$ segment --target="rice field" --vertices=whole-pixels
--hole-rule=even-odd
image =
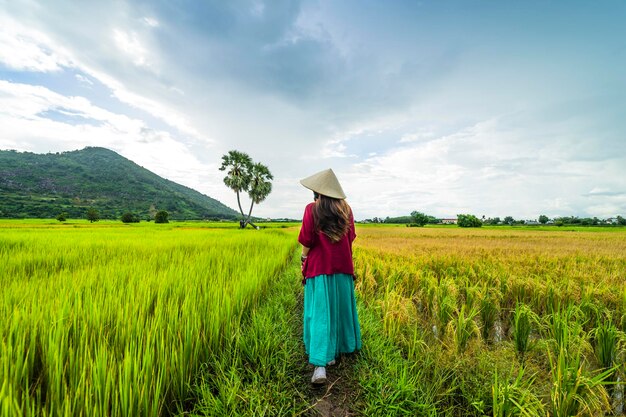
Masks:
[[[228,223],[183,222],[168,225],[70,222],[24,220],[0,223],[0,416],[108,416],[325,415],[316,406],[334,393],[351,415],[378,416],[575,416],[618,415],[623,412],[624,348],[626,325],[626,230],[619,228],[570,229],[418,227],[358,226],[354,254],[364,350],[329,373],[334,382],[327,392],[312,391],[300,336],[301,295],[296,237],[299,225],[243,231]]]
[[[618,382],[624,380],[624,332],[626,328],[626,233],[619,229],[534,230],[529,228],[462,229],[458,228],[399,228],[361,227],[355,254],[358,290],[365,309],[373,311],[382,322],[382,332],[393,341],[406,360],[399,366],[415,376],[413,392],[405,401],[406,410],[423,415],[543,415],[558,416],[622,414],[623,387]]]
[[[170,415],[185,408],[191,384],[201,365],[229,339],[249,310],[266,292],[271,282],[290,259],[296,244],[291,236],[279,230],[267,230],[260,233],[202,228],[180,228],[150,224],[137,227],[107,224],[64,226],[7,222],[0,234],[0,416],[149,416]]]

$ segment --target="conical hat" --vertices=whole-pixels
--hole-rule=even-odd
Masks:
[[[345,199],[346,196],[337,178],[332,169],[326,169],[301,180],[300,183],[305,187],[319,194],[338,199]]]

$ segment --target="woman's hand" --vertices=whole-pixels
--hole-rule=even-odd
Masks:
[[[303,246],[302,251],[301,258],[300,256],[301,264],[301,270],[304,275],[305,264],[310,248]]]
[[[303,255],[302,255],[301,256],[301,270],[304,275],[305,260],[306,262],[307,256]]]

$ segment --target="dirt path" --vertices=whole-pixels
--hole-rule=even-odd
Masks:
[[[356,384],[353,373],[354,363],[358,354],[353,354],[349,355],[344,355],[338,360],[336,365],[326,367],[327,383],[318,387],[310,383],[310,381],[313,371],[313,365],[307,365],[301,379],[307,388],[304,390],[310,399],[310,406],[304,413],[300,414],[306,416],[339,417],[355,416],[360,415],[355,410],[355,398],[357,393]],[[297,312],[299,319],[298,331],[297,333],[301,338],[302,334],[303,293],[300,290]],[[307,358],[304,352],[304,346],[302,343],[302,360],[306,362]]]
[[[327,417],[337,417],[354,416],[359,415],[355,412],[353,403],[356,393],[354,383],[350,377],[353,366],[354,358],[350,357],[345,357],[335,366],[331,367],[327,367],[327,373],[328,381],[326,385],[319,387],[311,386],[310,392],[312,397],[312,407],[309,415],[313,415]]]

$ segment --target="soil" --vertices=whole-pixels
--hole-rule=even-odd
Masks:
[[[337,364],[326,368],[327,376],[327,380],[326,384],[317,386],[310,383],[310,379],[313,372],[313,366],[307,367],[307,373],[305,377],[308,382],[309,394],[311,405],[305,416],[340,417],[355,416],[359,414],[354,410],[354,402],[357,392],[351,373],[353,372],[353,366],[355,359],[355,354],[344,356],[338,360]]]

